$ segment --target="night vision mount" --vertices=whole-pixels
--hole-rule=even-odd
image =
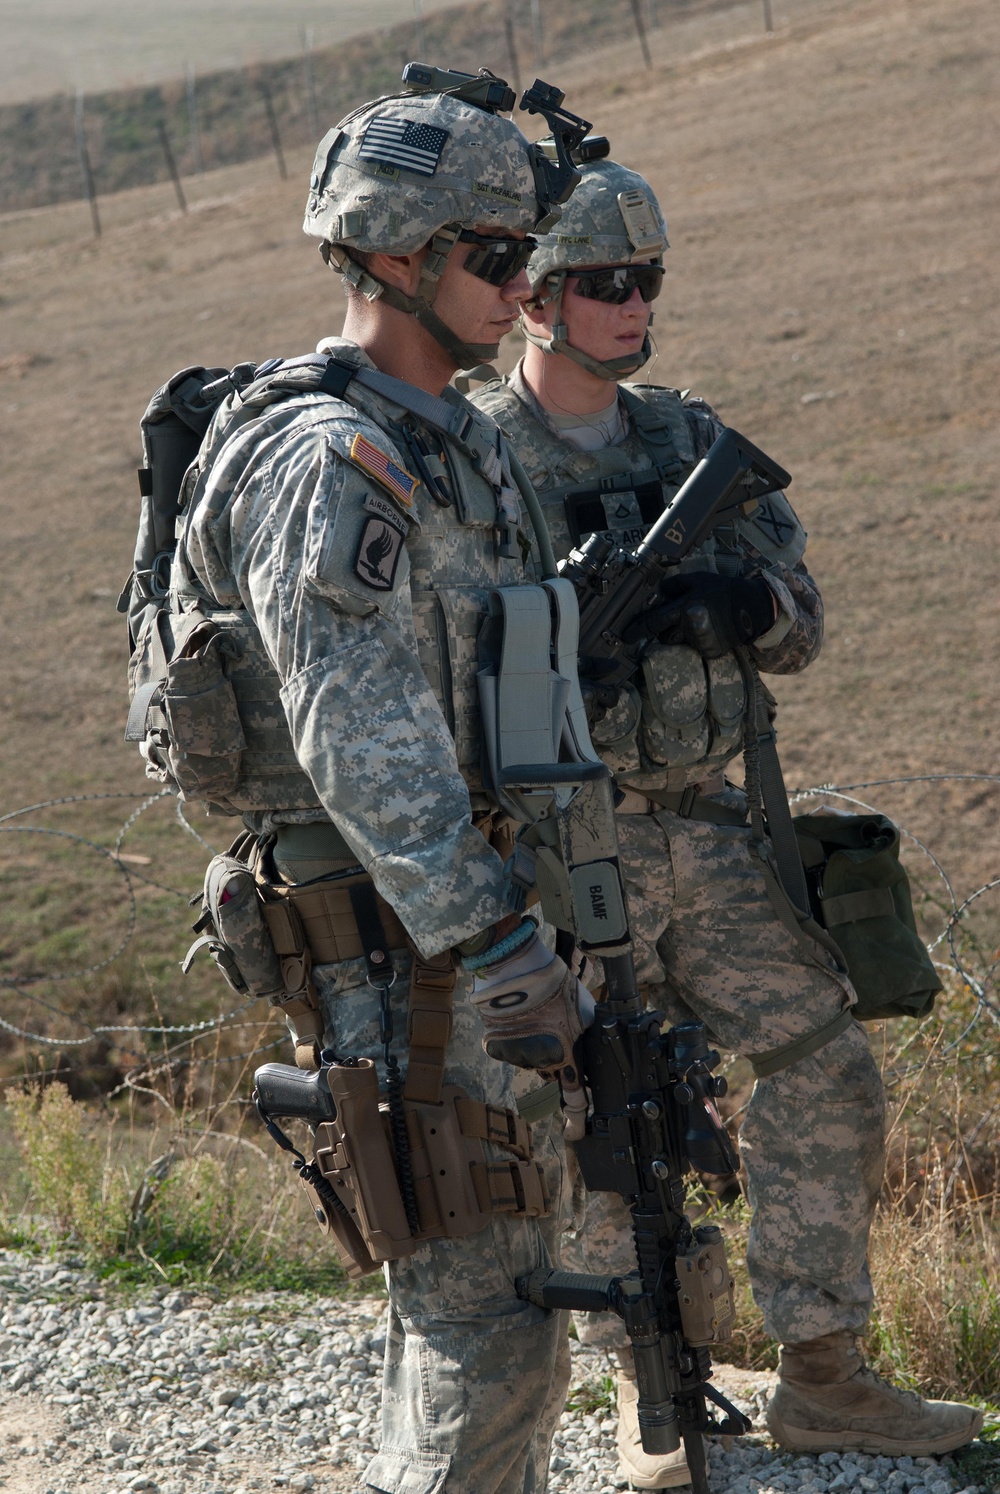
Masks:
[[[532,144],[529,148],[537,195],[542,213],[534,228],[544,233],[557,219],[556,208],[567,200],[580,180],[577,161],[591,158],[580,153],[591,128],[591,123],[563,108],[564,93],[554,86],[537,79],[521,96],[519,108],[531,114],[540,114],[549,126],[552,135],[542,144]],[[506,81],[483,67],[477,75],[444,69],[412,61],[403,69],[402,80],[412,91],[420,93],[435,92],[444,93],[492,113],[505,113],[513,110],[517,94]]]
[[[429,92],[444,93],[492,113],[507,113],[515,108],[516,94],[506,81],[483,67],[477,75],[415,62],[409,62],[402,72],[402,81],[414,92]]]

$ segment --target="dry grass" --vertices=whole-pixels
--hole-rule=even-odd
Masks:
[[[672,230],[667,289],[658,307],[656,380],[697,389],[795,473],[792,494],[810,532],[810,561],[828,599],[825,653],[803,677],[778,681],[782,754],[791,783],[995,770],[1000,661],[993,497],[1000,454],[991,390],[999,386],[1000,315],[993,287],[999,11],[986,0],[820,3],[770,40],[749,32],[737,48],[705,30],[705,46],[674,63],[662,31],[650,74],[636,75],[634,43],[570,66],[558,81],[663,196]],[[298,228],[307,155],[291,155],[292,183],[275,182],[270,162],[205,179],[200,208],[183,219],[170,209],[170,189],[140,189],[108,204],[106,238],[93,246],[80,206],[1,219],[5,340],[0,359],[0,420],[7,449],[0,590],[7,664],[0,687],[6,735],[0,794],[4,809],[69,792],[144,792],[138,758],[122,744],[124,639],[112,602],[128,569],[136,518],[137,417],[151,389],[176,367],[303,351],[340,323],[341,300]],[[964,1036],[974,1003],[956,986],[927,1024],[877,1034],[894,1109],[889,1179],[872,1246],[879,1300],[871,1348],[920,1388],[998,1398],[996,1297],[997,1083],[993,1022],[986,1015]],[[143,885],[144,946],[128,969],[60,990],[97,1014],[207,1016],[222,1003],[203,986],[186,993],[175,970],[189,921],[180,899]],[[929,843],[951,873],[959,899],[996,872],[996,787],[982,781],[872,789],[866,796]],[[146,1104],[206,1111],[211,1068],[187,1064],[192,1046],[156,1052],[121,1037],[107,1064],[165,1097]],[[198,886],[203,852],[152,827],[131,841],[131,850],[150,855],[178,892]],[[47,950],[29,909],[22,934],[3,934],[3,973],[80,950]],[[108,823],[82,806],[48,820],[113,845]],[[245,1145],[187,1138],[184,1163],[214,1157],[226,1171]],[[994,919],[980,919],[970,957],[982,977],[996,960]],[[745,1301],[743,1357],[757,1363],[768,1351]],[[924,906],[929,932],[949,905],[929,875]],[[156,1158],[152,1134],[135,1129],[143,1144],[127,1169]],[[28,1061],[17,1045],[6,1048],[7,1073]],[[209,840],[224,842],[227,827],[200,823]]]

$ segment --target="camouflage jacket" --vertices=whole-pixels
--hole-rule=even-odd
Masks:
[[[702,399],[682,397],[677,390],[634,384],[618,386],[629,417],[627,435],[618,445],[584,453],[567,443],[551,424],[524,381],[520,364],[507,379],[483,386],[473,400],[501,426],[526,469],[541,500],[557,559],[597,529],[632,549],[723,428],[715,411]],[[628,686],[619,703],[593,730],[594,742],[621,782],[639,789],[673,791],[716,775],[742,750],[746,692],[736,658],[706,661],[688,647],[653,645],[633,688]],[[682,570],[763,576],[775,597],[778,615],[773,627],[750,650],[761,671],[790,674],[807,666],[822,643],[822,600],[802,561],[807,536],[783,494],[769,495],[752,516],[721,525],[682,565]]]
[[[525,580],[522,562],[497,554],[497,493],[455,444],[436,438],[455,496],[446,507],[412,479],[396,437],[407,412],[354,382],[344,399],[310,393],[283,399],[227,434],[234,396],[222,404],[206,437],[199,479],[187,509],[174,563],[173,587],[203,609],[245,609],[264,643],[298,760],[314,787],[313,807],[251,818],[256,829],[285,820],[329,817],[427,955],[459,942],[508,913],[500,859],[472,825],[472,811],[490,808],[481,788],[476,643],[490,588]],[[355,345],[331,338],[319,350],[372,366]]]

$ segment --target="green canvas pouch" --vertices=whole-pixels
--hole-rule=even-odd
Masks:
[[[893,822],[881,814],[856,814],[823,807],[792,818],[806,874],[813,917],[827,930],[841,951],[859,1000],[852,1014],[863,1021],[906,1016],[918,1019],[930,1013],[942,984],[917,930],[908,878],[899,858],[900,834]]]

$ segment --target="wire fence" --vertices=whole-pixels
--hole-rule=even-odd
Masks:
[[[18,1083],[32,1071],[31,1050],[63,1055],[109,1039],[123,1048],[130,1040],[139,1051],[128,1073],[109,1093],[115,1094],[169,1068],[200,1063],[244,1063],[287,1042],[283,1029],[275,1036],[277,1019],[271,1010],[254,1019],[249,1015],[260,1003],[250,998],[202,1020],[176,1023],[144,1020],[96,1022],[50,998],[46,986],[79,983],[120,963],[135,940],[140,921],[135,887],[146,886],[178,902],[190,903],[190,892],[159,878],[154,858],[126,858],[125,841],[152,808],[173,802],[172,835],[194,841],[209,857],[218,851],[186,819],[183,804],[166,790],[152,795],[110,793],[68,796],[29,805],[0,816],[0,835],[42,837],[42,846],[95,854],[121,878],[124,926],[109,952],[75,968],[10,972],[16,957],[9,946],[0,953],[0,987],[8,1013],[0,1018],[0,1049],[7,1047],[8,1062],[16,1058],[15,1043],[21,1043],[20,1064],[0,1084]],[[939,917],[941,925],[929,928],[928,947],[938,968],[970,994],[974,1002],[970,1018],[958,1036],[938,1044],[934,1060],[941,1061],[961,1045],[984,1016],[1000,1026],[1000,1005],[994,991],[1000,959],[991,937],[984,939],[969,931],[970,914],[1000,885],[998,874],[960,898],[951,876],[927,841],[896,818],[925,925]],[[791,791],[792,804],[816,800],[869,812],[880,812],[862,793],[908,785],[977,783],[1000,786],[1000,775],[963,773],[889,777],[848,784],[824,783]],[[81,833],[23,821],[27,816],[57,809],[110,804],[130,799],[139,801],[109,832],[107,845]],[[28,1015],[16,1022],[8,1008],[14,999],[40,1015],[33,1023]],[[246,1033],[236,1052],[220,1051],[218,1040]],[[97,906],[90,921],[95,930],[108,926]],[[910,1072],[905,1065],[897,1065],[891,1077],[897,1084]],[[198,1044],[216,1038],[215,1051],[201,1054]],[[49,1077],[67,1068],[45,1066]],[[136,864],[150,862],[148,873]]]
[[[571,7],[554,0],[478,0],[425,17],[416,2],[413,22],[350,38],[336,46],[314,48],[311,32],[303,31],[301,55],[198,76],[192,67],[174,81],[72,98],[66,95],[0,107],[0,211],[30,209],[83,197],[89,204],[94,237],[102,236],[99,198],[142,184],[171,181],[181,212],[189,208],[182,178],[272,154],[280,177],[285,178],[287,149],[316,144],[323,129],[365,100],[398,89],[401,66],[417,57],[446,60],[447,66],[473,72],[487,65],[515,86],[584,52],[593,54],[632,37],[637,70],[647,70],[674,53],[662,39],[692,17],[739,11],[742,25],[764,33],[776,25],[769,0],[575,0]],[[796,12],[808,12],[817,0],[795,0]]]

